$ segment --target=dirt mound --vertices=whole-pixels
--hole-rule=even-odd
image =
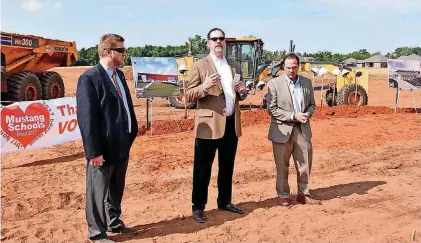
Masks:
[[[180,132],[189,131],[194,129],[194,119],[187,119],[183,120],[162,120],[154,121],[152,125],[152,134],[155,135],[160,135],[174,133]],[[147,126],[143,125],[141,126],[140,126],[138,135],[149,135],[151,130],[145,127]]]
[[[313,118],[316,119],[327,119],[330,117],[349,117],[351,118],[361,116],[380,114],[394,114],[394,109],[388,107],[360,106],[338,106],[336,107],[317,107],[315,114]],[[410,108],[401,108],[397,109],[396,113],[400,114],[407,113],[415,113],[415,110]]]
[[[335,107],[316,107],[316,111],[311,119],[314,119],[345,118],[347,117],[352,118],[360,116],[363,116],[379,114],[394,114],[394,109],[386,107],[356,106],[337,106]],[[266,110],[254,110],[250,111],[242,112],[242,126],[250,126],[256,124],[268,123],[270,120],[270,116]],[[396,113],[415,113],[415,109],[398,109]]]
[[[366,116],[380,114],[394,114],[394,109],[386,107],[357,106],[338,106],[336,107],[317,107],[313,119],[348,118],[355,118],[361,116]],[[190,131],[194,129],[194,119],[188,119],[184,120],[161,120],[153,122],[152,133],[154,135],[160,135],[181,132]],[[250,110],[242,112],[242,126],[250,126],[258,124],[270,123],[270,116],[266,110]],[[150,129],[147,129],[144,125],[140,125],[139,134],[137,135],[150,135]],[[403,108],[401,109],[397,109],[396,113],[400,114],[407,113],[415,113],[415,109]]]

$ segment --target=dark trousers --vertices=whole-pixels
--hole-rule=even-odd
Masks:
[[[111,229],[124,227],[124,223],[120,220],[121,212],[121,203],[125,184],[125,180],[128,163],[114,165],[105,163],[99,167],[92,166],[88,161],[86,172],[86,219],[87,219],[89,235],[90,239],[99,239],[106,236],[106,231]]]
[[[218,150],[218,159],[219,165],[217,185],[218,185],[218,195],[217,202],[219,209],[231,203],[232,193],[232,180],[234,164],[238,141],[235,130],[235,115],[227,118],[226,122],[225,133],[223,137],[219,139],[195,139],[194,163],[193,174],[192,209],[195,210],[204,210],[208,197],[208,188],[211,176],[211,172],[213,161],[215,157],[216,150]]]

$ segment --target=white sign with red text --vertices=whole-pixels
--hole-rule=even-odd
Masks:
[[[66,97],[60,99],[20,102],[7,106],[2,106],[0,111],[1,115],[1,155],[10,152],[40,148],[51,146],[74,140],[80,139],[81,137],[76,115],[76,97]]]

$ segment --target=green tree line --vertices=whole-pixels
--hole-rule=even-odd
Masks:
[[[194,37],[188,38],[188,41],[184,45],[176,46],[161,46],[147,45],[140,47],[131,47],[127,48],[127,56],[125,62],[126,65],[131,65],[130,56],[155,57],[173,57],[182,56],[188,54],[190,45],[193,54],[204,54],[208,52],[207,47],[207,40],[199,35],[195,35]],[[326,61],[338,63],[349,58],[354,58],[358,60],[363,60],[380,52],[371,53],[364,49],[360,49],[360,50],[345,54],[337,53],[333,53],[329,51],[320,51],[316,53],[297,53],[306,57],[313,57],[318,61]],[[85,66],[95,65],[99,60],[97,50],[97,46],[93,47],[83,48],[78,51],[79,55],[79,61],[74,65]],[[421,55],[421,47],[400,47],[395,49],[395,51],[388,53],[384,56],[393,59],[397,58],[403,55],[407,56],[413,54]],[[284,50],[270,51],[263,49],[263,60],[273,60],[277,61],[282,59],[288,51]]]
[[[207,40],[202,38],[200,35],[195,35],[194,37],[188,38],[188,41],[184,45],[176,46],[162,46],[146,45],[142,47],[128,47],[126,51],[127,55],[125,61],[125,65],[131,65],[130,56],[152,57],[173,57],[182,56],[188,54],[190,45],[192,53],[197,54],[203,54],[207,53]],[[82,66],[86,66],[98,64],[99,58],[97,51],[97,46],[94,47],[83,48],[78,51],[79,57],[79,61],[74,65]]]

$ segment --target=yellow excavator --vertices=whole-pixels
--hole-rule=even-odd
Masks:
[[[64,97],[64,83],[62,77],[56,72],[46,71],[54,67],[63,66],[70,66],[78,60],[78,54],[75,42],[70,42],[45,38],[37,36],[12,33],[1,31],[1,89],[2,95],[1,100],[15,102],[22,101],[45,100]]]

